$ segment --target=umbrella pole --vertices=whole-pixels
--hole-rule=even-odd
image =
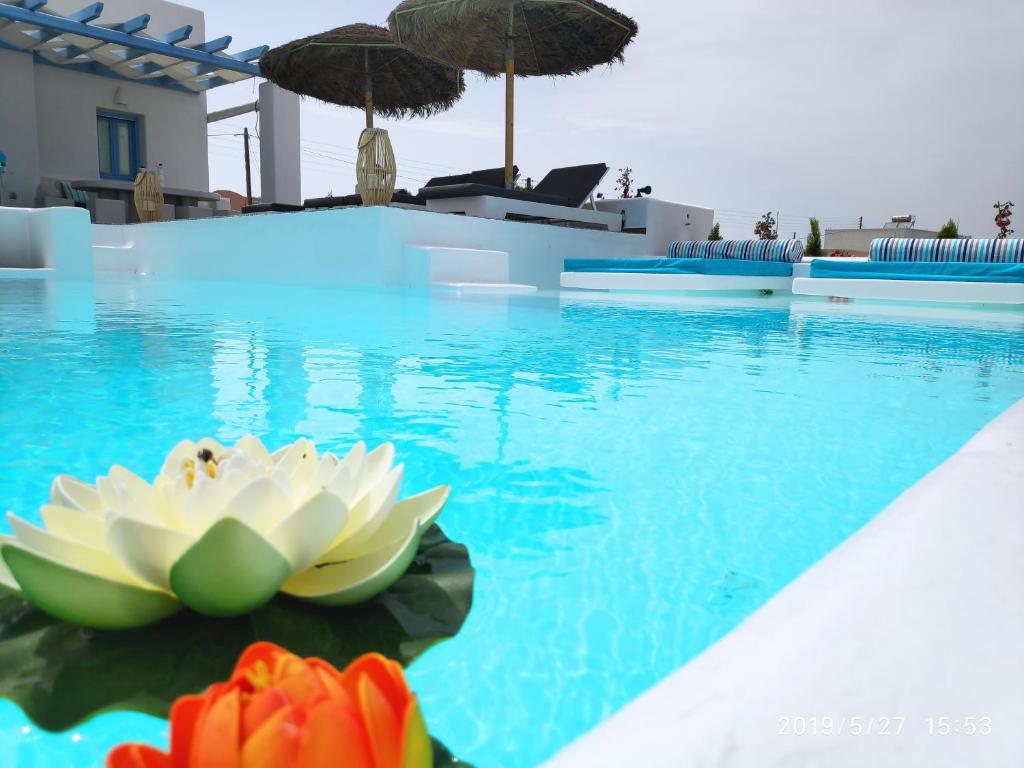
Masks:
[[[506,51],[506,82],[505,169],[505,185],[507,189],[514,189],[514,85],[515,63],[514,11],[509,9],[509,27]]]
[[[365,53],[365,84],[364,88],[366,120],[366,129],[373,129],[373,92],[372,75],[370,69],[370,53],[368,49]]]

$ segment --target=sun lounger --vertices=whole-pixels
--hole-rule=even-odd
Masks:
[[[671,244],[665,259],[566,259],[561,278],[561,287],[596,291],[789,291],[793,285],[793,265],[804,257],[804,245],[798,240],[724,240],[720,241],[684,241]]]
[[[317,210],[335,208],[357,207],[362,205],[362,198],[358,193],[344,196],[329,196],[320,198],[308,199],[304,201],[304,208],[308,210]],[[395,191],[392,200],[392,205],[415,206],[422,208],[427,203],[423,199],[405,192]]]
[[[561,281],[561,287],[594,290],[669,291],[790,291],[793,280],[793,264],[802,258],[804,245],[799,241],[685,241],[671,243],[665,259],[566,259]]]
[[[241,214],[279,213],[285,213],[296,212],[304,210],[302,206],[283,203],[258,203],[241,207]]]
[[[477,180],[440,186],[426,187],[419,193],[427,202],[427,209],[434,212],[453,213],[485,218],[548,222],[620,232],[622,227],[621,214],[581,208],[591,196],[609,169],[604,163],[553,169],[532,191],[506,189],[501,184],[483,184]]]
[[[447,186],[458,184],[480,184],[493,186],[504,184],[504,167],[498,168],[480,170],[462,174],[432,178],[425,184],[424,188]],[[304,207],[311,210],[362,206],[362,198],[358,193],[344,196],[331,196],[309,199],[304,202]],[[427,201],[420,195],[412,195],[406,190],[397,190],[393,196],[392,204],[404,207],[424,207]]]
[[[1024,304],[1024,240],[973,239],[969,240],[879,239],[872,243],[869,261],[818,259],[811,263],[810,277],[794,280],[794,294],[859,299],[964,303]]]
[[[466,183],[479,184],[495,187],[503,187],[505,174],[504,167],[479,170],[463,174],[432,178],[425,184],[423,188],[433,188]],[[514,173],[518,173],[518,166],[513,166]]]

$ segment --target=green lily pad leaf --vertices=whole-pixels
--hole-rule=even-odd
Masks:
[[[466,548],[447,539],[436,525],[424,535],[410,568],[393,586],[369,602],[344,608],[313,605],[281,595],[247,616],[230,619],[211,618],[187,610],[152,626],[121,632],[97,632],[58,621],[15,596],[0,594],[0,696],[16,702],[36,725],[51,732],[69,729],[97,714],[114,710],[134,710],[166,718],[173,701],[181,695],[200,692],[214,682],[227,679],[243,650],[258,639],[274,642],[301,656],[318,656],[341,668],[365,652],[377,652],[407,665],[436,643],[454,636],[461,628],[471,608],[474,573]]]
[[[225,518],[213,526],[179,558],[170,571],[170,588],[188,607],[207,616],[222,617],[242,616],[269,601],[292,572],[288,560],[259,534],[237,519]]]
[[[433,750],[433,764],[434,768],[474,768],[471,764],[461,761],[454,757],[444,744],[435,739],[432,740]]]

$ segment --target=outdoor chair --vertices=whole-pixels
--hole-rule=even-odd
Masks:
[[[422,188],[420,195],[427,200],[427,209],[431,211],[462,214],[485,218],[566,223],[570,225],[620,232],[622,228],[621,214],[581,208],[592,195],[608,171],[606,164],[592,164],[554,169],[532,190],[507,189],[499,184],[484,184],[473,180],[466,182]]]
[[[793,293],[851,299],[874,299],[904,301],[933,301],[949,303],[983,303],[1024,305],[1024,239],[932,239],[884,238],[873,240],[868,261],[816,259],[811,263],[810,276],[796,279]]]
[[[275,213],[283,213],[296,212],[304,210],[304,206],[281,203],[263,203],[243,206],[240,213],[244,214]],[[210,216],[214,215],[211,210]]]
[[[463,174],[432,178],[424,185],[424,189],[469,183],[496,186],[503,184],[504,176],[504,167],[474,171]],[[321,209],[362,206],[362,198],[358,193],[344,196],[330,196],[305,200],[305,209]],[[426,201],[422,194],[412,195],[406,190],[399,190],[393,195],[392,204],[403,207],[425,207]]]
[[[87,210],[93,224],[122,225],[128,222],[127,204],[122,200],[109,199],[89,194],[85,191],[74,187],[70,181],[56,181],[55,183],[48,179],[43,179],[40,184],[44,194],[43,202],[46,207],[61,206],[72,206]],[[54,198],[46,194],[47,190],[51,190],[55,187],[60,193],[62,197]]]
[[[670,243],[665,258],[654,259],[642,258],[582,258],[566,259],[560,283],[563,288],[601,290],[714,292],[729,291],[747,291],[770,292],[791,290],[793,279],[793,265],[802,260],[804,249],[800,240],[758,240],[724,241],[682,241]]]
[[[65,200],[71,201],[72,206],[87,209],[89,201],[88,194],[73,187],[70,182],[62,181],[58,183]]]
[[[358,193],[342,196],[329,196],[304,200],[304,206],[305,210],[318,210],[336,208],[358,207],[362,205],[362,198]],[[392,205],[414,206],[422,207],[426,204],[423,199],[413,195],[406,191],[396,191],[393,196]]]

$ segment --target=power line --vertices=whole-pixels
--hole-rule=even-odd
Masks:
[[[435,169],[450,171],[466,172],[466,168],[434,162],[416,159],[401,155],[396,155],[396,159],[404,165],[413,166],[410,170],[416,173],[429,173],[433,175]],[[356,149],[334,143],[308,139],[302,139],[303,145],[316,145],[332,150],[334,155],[338,153],[343,153],[351,157],[353,163],[358,153]],[[237,133],[225,134],[209,134],[210,137],[240,137],[246,126],[228,121],[221,121],[220,125],[237,131]],[[401,177],[409,180],[422,182],[428,180],[415,176],[405,175]],[[256,138],[259,139],[259,113],[256,115]],[[316,150],[303,147],[302,151],[311,153]],[[334,159],[343,160],[343,158],[334,157]]]
[[[400,155],[396,155],[396,159],[405,163],[423,166],[427,168],[438,168],[465,172],[467,169],[460,167],[452,166],[434,162],[414,159]],[[357,154],[357,150],[353,148],[337,144],[309,139],[304,139],[303,143],[319,145],[331,149],[355,155]]]
[[[340,158],[324,153],[317,152],[314,150],[303,149],[303,153],[318,159],[315,161],[305,161],[305,165],[325,167],[337,169],[354,170],[356,166],[355,162],[344,158]],[[399,173],[397,177],[404,180],[419,183],[425,183],[426,179],[410,176],[405,174]]]

